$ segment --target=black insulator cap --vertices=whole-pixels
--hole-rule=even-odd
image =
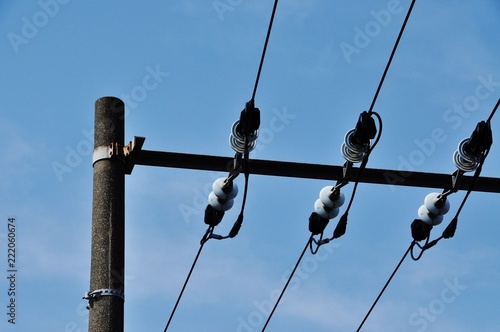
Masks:
[[[205,210],[205,214],[204,219],[205,224],[215,227],[216,226],[220,223],[224,215],[224,211],[221,211],[217,210],[209,204],[208,204]]]
[[[469,142],[463,147],[466,153],[472,156],[479,157],[481,153],[487,150],[491,147],[493,141],[491,127],[489,122],[482,121],[477,124],[475,129],[471,135]]]
[[[352,139],[353,143],[360,145],[364,145],[369,143],[371,139],[375,137],[377,131],[374,120],[368,112],[364,111],[360,115],[353,134]]]
[[[329,222],[329,219],[324,218],[319,215],[315,212],[313,212],[309,218],[309,231],[314,235],[321,234],[324,230]]]
[[[419,219],[416,219],[412,222],[411,226],[411,230],[412,236],[415,241],[420,241],[424,240],[430,236],[430,230],[431,232],[433,226],[428,224],[423,221]]]
[[[245,108],[241,113],[240,116],[239,124],[237,128],[238,131],[245,136],[247,136],[259,129],[260,125],[260,110],[254,106],[253,100],[246,103]]]

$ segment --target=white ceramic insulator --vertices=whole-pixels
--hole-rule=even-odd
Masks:
[[[320,191],[319,196],[320,199],[323,204],[328,208],[337,208],[341,207],[344,203],[345,201],[345,197],[343,193],[341,192],[336,200],[332,200],[330,196],[334,187],[332,186],[326,186]]]
[[[444,197],[444,205],[438,198],[440,194],[438,193],[431,193],[426,196],[424,200],[424,204],[426,208],[431,214],[436,215],[444,215],[448,212],[450,208],[450,204],[448,200]]]
[[[221,200],[228,200],[233,199],[237,196],[238,192],[238,188],[237,184],[233,182],[232,187],[228,192],[224,191],[223,189],[226,179],[226,178],[221,177],[223,178],[218,178],[213,184],[212,188],[215,195]]]
[[[365,147],[353,144],[350,137],[354,134],[355,129],[350,129],[352,130],[348,131],[344,138],[344,142],[342,143],[341,150],[342,154],[346,160],[354,163],[361,162],[367,154]]]
[[[326,219],[332,219],[336,217],[339,213],[340,209],[338,208],[329,209],[322,203],[320,199],[317,199],[314,204],[315,212],[322,217]]]
[[[215,209],[219,211],[225,211],[229,210],[233,206],[234,202],[232,199],[225,201],[218,198],[213,191],[209,194],[208,200],[209,204]]]
[[[235,152],[241,153],[245,153],[245,137],[238,132],[237,128],[239,124],[239,119],[232,125],[231,133],[229,137],[229,141],[231,146]],[[247,152],[251,152],[255,149],[257,142],[256,142],[258,135],[258,130],[254,130],[247,138]]]
[[[425,205],[423,205],[418,209],[418,213],[419,219],[428,224],[434,226],[434,225],[438,225],[442,222],[444,217],[441,215],[435,215],[431,213],[427,209]]]
[[[475,157],[468,155],[465,150],[465,146],[469,143],[470,139],[466,138],[460,142],[457,149],[454,153],[452,158],[454,163],[456,167],[464,172],[470,172],[476,170],[479,164]]]

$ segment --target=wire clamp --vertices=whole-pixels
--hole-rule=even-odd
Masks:
[[[120,298],[124,301],[125,301],[124,294],[123,292],[118,290],[109,288],[104,288],[106,289],[101,289],[95,290],[91,292],[86,292],[82,299],[87,300],[88,304],[86,308],[89,309],[93,307],[94,300],[95,300],[103,296],[115,296]]]

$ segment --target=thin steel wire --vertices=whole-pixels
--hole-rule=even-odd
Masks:
[[[255,98],[256,93],[264,61],[267,49],[268,42],[269,40],[276,11],[277,6],[278,4],[278,0],[275,0],[270,20],[266,37],[262,53],[260,62],[256,79],[253,91],[251,100],[254,100]]]
[[[264,332],[274,313],[284,294],[300,263],[304,255],[312,240],[312,235],[307,242],[292,271],[281,293],[274,306],[261,331],[262,332]]]
[[[399,43],[405,28],[410,16],[416,0],[412,0],[412,2],[405,18],[401,29],[397,38],[394,46],[383,74],[378,86],[375,94],[369,109],[368,113],[372,113],[375,104],[382,86],[394,56]]]
[[[177,308],[180,301],[184,292],[191,275],[194,269],[198,259],[200,255],[204,245],[206,242],[206,234],[204,237],[205,240],[201,240],[200,247],[194,260],[191,267],[183,286],[175,304],[168,321],[165,327],[164,332],[166,332],[172,320]],[[208,234],[209,230],[207,230]]]
[[[414,244],[414,242],[412,242],[397,265],[395,269],[389,278],[379,294],[369,310],[365,316],[363,320],[356,331],[357,332],[359,332],[367,319],[383,294],[387,287],[407,256]]]

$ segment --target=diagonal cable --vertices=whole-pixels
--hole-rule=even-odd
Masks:
[[[274,313],[284,294],[300,263],[306,251],[312,240],[312,235],[307,242],[292,271],[281,293],[274,306],[261,331],[262,332],[264,332]]]
[[[399,33],[392,51],[385,69],[382,76],[371,104],[368,113],[372,113],[375,104],[382,86],[384,82],[385,78],[390,66],[398,46],[403,33],[410,16],[416,0],[412,0],[410,6]]]
[[[395,43],[380,81],[368,111],[369,114],[373,114],[377,116],[379,120],[380,127],[378,135],[372,147],[370,148],[361,165],[356,179],[351,197],[348,206],[340,220],[335,231],[338,235],[334,235],[330,240],[336,237],[341,236],[345,233],[345,230],[347,221],[347,217],[355,196],[359,180],[359,179],[365,168],[370,154],[371,152],[378,142],[381,136],[382,121],[379,114],[373,111],[373,109],[383,84],[388,71],[391,64],[400,41],[410,16],[414,6],[416,0],[412,0],[409,8]]]
[[[211,228],[210,226],[200,244],[200,246],[195,258],[190,269],[186,279],[184,283],[180,293],[177,299],[168,321],[165,327],[164,332],[166,332],[171,322],[176,311],[178,305],[181,299],[191,275],[194,269],[206,241],[208,238],[208,234],[211,233]]]
[[[426,244],[422,247],[415,241],[412,242],[384,286],[361,323],[356,332],[360,331],[363,325],[369,316],[394,276],[408,254],[410,252],[412,252],[412,258],[416,260],[420,259],[424,251],[430,248],[443,238],[451,238],[454,234],[458,219],[458,217],[468,198],[470,194],[473,190],[476,182],[480,174],[485,159],[489,152],[489,148],[482,153],[478,168],[477,168],[466,194],[463,199],[454,217],[450,223],[444,231],[442,236],[431,242]],[[417,244],[423,250],[417,258],[413,258],[413,248]],[[492,118],[500,104],[500,99],[499,99],[487,120],[488,124]]]
[[[394,276],[405,259],[410,251],[414,244],[414,242],[412,242],[408,249],[406,251],[393,272],[387,281],[379,294],[364,318],[360,325],[356,331],[357,332],[359,332],[367,319],[376,305],[386,289]]]
[[[264,61],[267,49],[267,47],[271,32],[278,3],[278,0],[275,0],[270,20],[266,37],[263,49],[256,79],[253,91],[251,100],[254,100],[255,98],[256,93]]]

